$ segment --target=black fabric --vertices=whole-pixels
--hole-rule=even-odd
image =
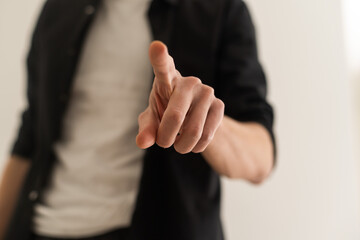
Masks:
[[[216,95],[225,102],[225,114],[240,121],[251,121],[260,123],[268,130],[274,140],[272,129],[273,119],[273,110],[266,100],[266,84],[265,77],[257,57],[255,33],[248,10],[242,0],[153,0],[149,10],[149,19],[154,39],[162,40],[166,43],[179,71],[184,75],[191,75],[199,77],[203,83],[214,87]],[[28,59],[28,107],[24,112],[19,132],[11,153],[28,158],[32,164],[7,235],[6,240],[28,240],[30,235],[33,206],[41,198],[41,194],[46,187],[56,158],[52,147],[55,141],[61,137],[63,116],[71,98],[70,93],[79,55],[85,38],[100,2],[99,0],[48,0],[45,4],[35,29]],[[223,236],[220,217],[220,198],[221,194],[219,176],[207,163],[200,154],[178,154],[173,148],[165,149],[154,146],[146,151],[138,196],[131,226],[129,240],[222,240]],[[95,8],[94,14],[89,14],[89,4]]]
[[[118,229],[99,235],[90,237],[82,238],[57,238],[42,236],[34,234],[32,234],[30,240],[128,240],[128,236],[129,234],[130,228],[120,228],[122,229]]]

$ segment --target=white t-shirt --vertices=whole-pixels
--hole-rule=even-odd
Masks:
[[[129,226],[134,208],[141,175],[143,157],[144,151],[136,147],[135,138],[138,130],[137,117],[146,107],[151,86],[151,67],[148,57],[148,48],[151,41],[150,27],[147,18],[147,12],[150,0],[103,0],[102,5],[87,36],[73,85],[71,101],[64,120],[62,137],[54,146],[58,159],[55,165],[49,188],[45,190],[43,199],[35,206],[35,213],[33,229],[37,234],[52,237],[87,237],[100,234],[117,228]]]

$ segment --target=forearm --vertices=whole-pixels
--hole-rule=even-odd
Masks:
[[[271,137],[267,131],[262,125],[253,122],[245,123],[239,122],[232,119],[229,117],[225,116],[213,139],[206,149],[202,154],[215,171],[230,178],[239,178],[247,180],[253,183],[260,183],[268,176],[271,171],[273,164],[273,149]]]
[[[3,172],[0,184],[0,240],[3,240],[5,233],[16,204],[20,190],[22,186],[25,177],[28,171],[30,165],[30,161],[16,156],[12,156],[8,161]]]

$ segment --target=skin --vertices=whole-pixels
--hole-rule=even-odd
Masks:
[[[15,156],[11,156],[8,160],[4,170],[0,184],[0,240],[4,238],[5,231],[8,225],[16,203],[18,198],[19,192],[23,184],[24,179],[27,173],[30,166],[30,162],[23,158]]]
[[[191,152],[201,153],[215,171],[230,178],[241,178],[254,183],[260,183],[268,176],[271,171],[273,163],[273,148],[271,138],[265,128],[256,123],[242,123],[234,120],[224,114],[224,103],[214,95],[214,89],[204,84],[197,77],[183,77],[176,69],[173,59],[168,53],[167,48],[162,42],[153,41],[149,49],[149,56],[155,75],[153,86],[149,99],[149,104],[145,111],[138,117],[139,131],[136,140],[138,147],[145,149],[155,144],[166,149],[173,145],[176,151],[182,154]]]
[[[224,103],[214,95],[214,90],[210,87],[201,83],[201,80],[195,77],[183,77],[176,69],[173,59],[169,56],[166,46],[158,41],[154,41],[149,47],[149,56],[155,75],[153,86],[149,99],[149,104],[145,111],[138,116],[139,132],[136,138],[136,142],[139,147],[145,149],[155,144],[165,148],[173,146],[178,153],[185,154],[191,152],[202,154],[207,162],[220,174],[232,178],[243,179],[256,184],[260,183],[270,174],[273,164],[273,148],[270,136],[266,129],[261,125],[256,123],[242,123],[224,115]],[[5,232],[17,201],[19,193],[26,175],[31,165],[29,160],[16,156],[11,156],[6,164],[0,184],[0,240],[3,240]]]

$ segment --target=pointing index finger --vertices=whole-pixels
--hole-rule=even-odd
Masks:
[[[168,53],[168,51],[166,45],[160,41],[153,41],[150,46],[149,49],[149,53],[150,61],[152,65],[157,82],[158,81],[163,84],[165,84],[171,86],[172,79],[176,76],[176,71],[173,59],[172,58]]]

